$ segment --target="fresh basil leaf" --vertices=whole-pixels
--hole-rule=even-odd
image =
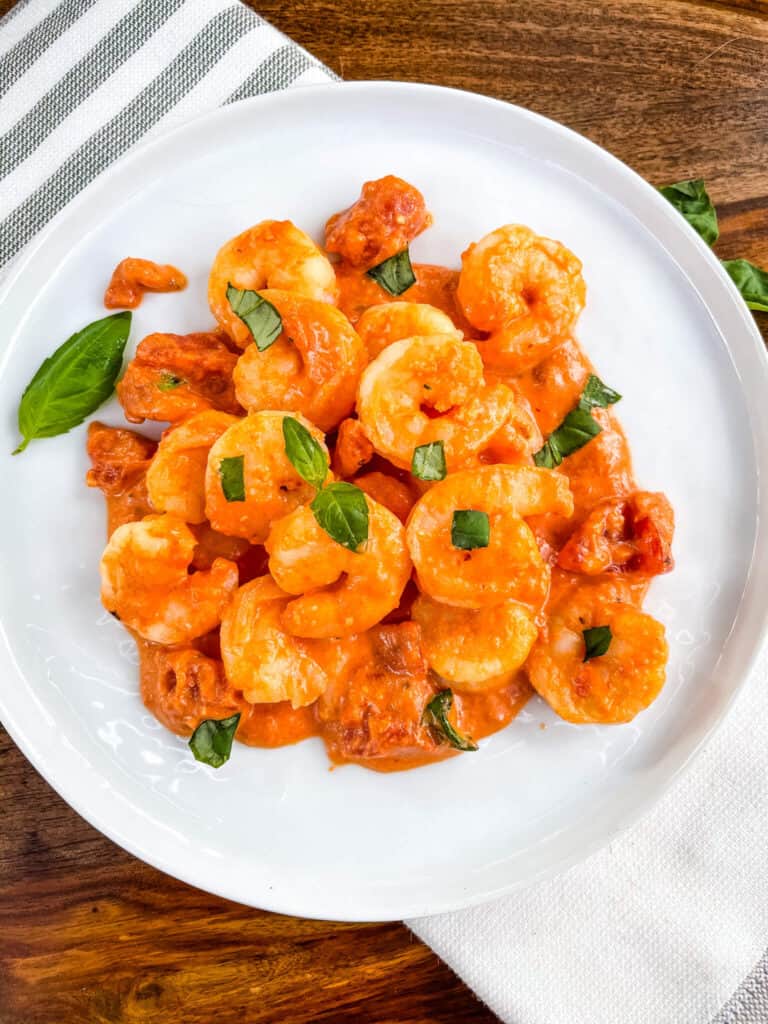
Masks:
[[[549,437],[542,448],[534,456],[534,462],[538,467],[553,468],[560,465],[563,459],[585,445],[602,431],[602,427],[592,416],[589,410],[579,405],[568,413],[560,425]]]
[[[164,392],[170,391],[187,382],[183,379],[167,371],[162,371],[156,385],[158,389]]]
[[[414,476],[425,481],[439,481],[444,479],[447,474],[446,462],[443,441],[439,440],[415,447],[413,454],[411,471]]]
[[[218,769],[229,760],[233,741],[241,716],[239,712],[223,720],[208,719],[201,722],[197,727],[190,738],[188,744],[196,760]]]
[[[445,689],[436,694],[427,704],[423,716],[424,723],[437,733],[440,739],[456,749],[463,751],[478,751],[478,746],[471,737],[462,735],[452,724],[448,718],[453,702],[453,695],[451,689]]]
[[[336,482],[330,484],[317,494],[310,506],[318,525],[334,540],[351,551],[357,552],[360,546],[368,539],[369,525],[369,510],[364,492],[355,485],[344,482]]]
[[[227,502],[245,502],[244,469],[244,455],[222,458],[219,464],[219,474],[223,493]]]
[[[387,292],[393,296],[399,296],[416,282],[416,278],[411,263],[408,249],[407,248],[367,270],[367,275],[375,281]]]
[[[12,454],[21,453],[31,440],[60,435],[78,425],[112,395],[122,364],[123,354],[131,323],[131,312],[123,311],[93,322],[72,336],[42,363],[23,393],[18,410],[18,426],[23,439]]]
[[[329,466],[327,458],[322,448],[309,431],[296,418],[285,416],[282,421],[282,428],[286,455],[300,476],[307,482],[318,489],[322,487],[327,475]]]
[[[717,240],[719,233],[716,211],[701,179],[694,179],[677,182],[659,189],[660,193],[681,213],[707,244],[712,245]]]
[[[270,302],[254,291],[238,289],[228,283],[226,296],[232,310],[246,325],[250,331],[259,351],[266,351],[277,339],[283,331],[281,314]]]
[[[578,403],[579,408],[588,410],[593,407],[599,407],[603,408],[616,403],[622,398],[621,394],[608,387],[596,375],[591,374],[587,380]]]
[[[584,640],[585,648],[584,662],[603,655],[607,652],[610,646],[612,638],[612,632],[610,626],[599,626],[591,628],[582,631]]]
[[[454,547],[465,550],[488,547],[490,538],[490,526],[488,514],[484,511],[470,510],[456,510],[453,514],[451,529],[451,540]]]
[[[556,445],[547,439],[542,448],[533,455],[534,463],[537,467],[553,469],[559,466],[563,460]]]
[[[722,260],[724,267],[736,285],[749,308],[753,310],[768,312],[768,273],[745,259]]]

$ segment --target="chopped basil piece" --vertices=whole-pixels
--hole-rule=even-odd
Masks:
[[[282,428],[286,455],[300,476],[307,482],[318,489],[322,487],[328,472],[328,460],[324,451],[307,428],[294,418],[286,416],[282,421]]]
[[[254,291],[237,289],[229,283],[226,296],[232,310],[246,325],[250,331],[259,351],[265,351],[275,342],[282,332],[282,320],[279,312],[271,303]]]
[[[719,231],[716,212],[702,178],[682,181],[660,188],[660,192],[685,218],[707,244],[712,245],[718,239]]]
[[[411,471],[414,476],[425,481],[439,481],[444,479],[447,473],[446,462],[443,442],[439,440],[415,447],[413,454]]]
[[[607,652],[610,646],[612,638],[612,634],[610,626],[599,626],[591,628],[582,631],[584,640],[585,648],[584,662],[603,655]]]
[[[367,270],[367,275],[375,281],[387,292],[393,296],[399,296],[416,282],[416,278],[411,263],[407,248]]]
[[[470,510],[456,510],[453,514],[451,529],[451,540],[454,547],[465,550],[488,547],[490,538],[490,526],[488,514],[484,511]]]
[[[239,712],[232,716],[221,720],[210,719],[202,721],[193,732],[188,744],[196,760],[218,769],[229,760],[233,741],[241,716]]]
[[[447,718],[453,703],[453,695],[451,689],[445,689],[436,694],[427,704],[423,716],[424,723],[438,735],[441,741],[447,743],[455,749],[463,751],[478,751],[478,746],[470,737],[462,735]]]
[[[166,392],[174,389],[182,384],[186,383],[183,379],[169,372],[163,370],[156,384],[157,388],[162,391]]]
[[[591,374],[587,380],[578,403],[579,408],[588,410],[593,407],[599,407],[603,408],[616,403],[621,399],[622,395],[608,387],[596,375]]]
[[[364,492],[355,485],[344,482],[336,482],[330,484],[316,495],[310,506],[318,525],[335,541],[353,552],[357,552],[360,546],[368,539],[369,525],[369,510]]]
[[[18,410],[18,426],[23,439],[12,454],[21,453],[33,439],[57,436],[78,425],[112,395],[122,364],[123,354],[131,323],[131,312],[123,311],[95,321],[73,335],[42,362],[23,393]]]
[[[222,458],[219,464],[219,474],[223,493],[228,502],[240,502],[245,501],[244,472],[244,455]]]
[[[601,404],[588,397],[582,406],[587,389],[586,387],[576,408],[570,411],[556,430],[552,432],[542,448],[534,454],[534,461],[537,466],[550,469],[559,466],[565,457],[580,449],[601,432],[602,428],[589,411],[593,404]],[[599,379],[590,377],[590,382],[593,378],[604,389]],[[593,398],[597,389],[593,387]]]
[[[749,308],[753,310],[768,312],[768,273],[745,259],[723,260],[722,264],[736,285]]]

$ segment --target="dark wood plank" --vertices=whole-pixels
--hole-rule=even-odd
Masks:
[[[390,1024],[485,1023],[495,1020],[446,967],[400,925],[341,925],[300,920],[252,911],[191,889],[134,860],[79,819],[31,768],[0,729],[0,798],[6,823],[0,835],[0,1023],[133,1024],[158,1021],[188,1024],[343,1022]],[[471,89],[526,106],[565,123],[605,146],[656,184],[691,176],[705,176],[721,212],[721,256],[746,256],[768,266],[768,132],[768,0],[539,0],[535,5],[521,0],[430,0],[410,5],[394,0],[256,0],[251,5],[345,77],[418,80]],[[0,0],[0,15],[13,7],[13,0]]]

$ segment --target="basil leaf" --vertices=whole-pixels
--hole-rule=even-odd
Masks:
[[[277,339],[283,330],[281,314],[270,302],[253,290],[240,290],[228,283],[226,296],[232,310],[246,325],[250,331],[259,351],[266,351]]]
[[[592,416],[588,408],[583,408],[580,404],[568,413],[558,428],[551,434],[543,447],[534,456],[534,461],[537,466],[548,468],[559,466],[564,458],[583,447],[594,437],[602,432],[602,428]]]
[[[745,259],[722,260],[724,267],[736,285],[749,308],[753,310],[768,312],[768,273]]]
[[[392,296],[399,296],[416,282],[416,278],[411,263],[407,248],[369,269],[366,273]]]
[[[588,410],[593,407],[606,407],[619,401],[623,397],[619,393],[608,387],[596,375],[591,374],[586,383],[578,403],[579,408]]]
[[[219,474],[223,493],[227,502],[240,502],[245,501],[244,472],[244,455],[222,458],[219,464]]]
[[[546,468],[553,469],[560,465],[563,460],[561,455],[555,444],[547,440],[541,449],[533,455],[535,465],[541,468]]]
[[[162,371],[158,380],[155,387],[164,392],[170,391],[187,382],[185,380],[167,371]]]
[[[296,418],[285,416],[282,421],[282,428],[286,455],[300,476],[307,482],[318,489],[322,487],[328,472],[328,460],[322,448],[309,431]]]
[[[427,703],[423,716],[424,723],[437,733],[440,739],[456,749],[463,751],[478,751],[478,746],[470,737],[462,735],[447,718],[453,703],[453,695],[451,689],[444,689],[437,694]]]
[[[600,626],[591,628],[582,631],[585,645],[585,654],[583,661],[585,662],[593,658],[603,656],[608,650],[612,640],[612,632],[610,626]]]
[[[201,722],[197,727],[190,738],[188,744],[196,760],[218,769],[229,760],[233,741],[241,716],[239,712],[223,720],[208,719]]]
[[[490,527],[489,518],[486,512],[475,510],[456,510],[453,514],[451,530],[451,539],[453,546],[460,549],[469,550],[488,547],[490,538]]]
[[[443,441],[438,440],[433,442],[418,446],[414,450],[412,460],[411,472],[415,477],[427,481],[440,481],[446,477],[447,472]]]
[[[354,552],[368,539],[369,525],[369,511],[364,492],[355,485],[344,482],[336,482],[330,484],[316,495],[310,506],[318,525],[336,542]]]
[[[659,189],[660,193],[681,213],[707,244],[712,245],[718,239],[719,231],[716,212],[702,179],[694,179],[677,182]]]
[[[18,426],[23,438],[13,454],[21,453],[33,439],[57,436],[77,426],[111,396],[122,365],[123,354],[131,323],[131,312],[123,311],[93,322],[72,336],[41,364],[23,393],[18,410]]]

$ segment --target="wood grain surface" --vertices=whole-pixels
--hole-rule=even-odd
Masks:
[[[496,1020],[443,964],[401,925],[342,925],[299,920],[253,911],[194,890],[136,861],[89,827],[55,795],[0,730],[0,808],[0,1024],[234,1024],[328,1022],[364,1024],[484,1024]],[[426,81],[473,90],[517,103],[559,120],[600,143],[656,184],[693,176],[705,177],[720,212],[722,236],[716,251],[724,257],[745,256],[768,267],[768,2],[764,0],[733,0],[729,3],[656,0],[513,0],[398,2],[391,0],[257,0],[251,5],[347,79],[400,79]],[[0,14],[14,6],[11,0],[0,0]]]

